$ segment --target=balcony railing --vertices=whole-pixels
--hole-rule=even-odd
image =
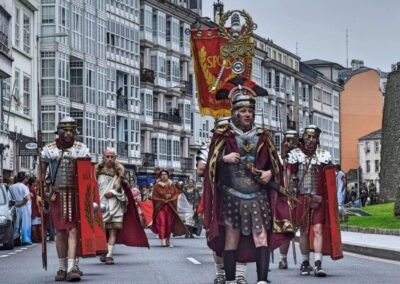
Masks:
[[[157,157],[156,154],[150,153],[142,153],[142,163],[143,167],[154,167],[155,165],[155,161]]]
[[[192,171],[193,169],[193,160],[189,158],[181,158],[181,169],[184,171]]]
[[[193,94],[193,87],[192,82],[182,80],[181,83],[182,89],[181,89],[183,93],[188,94]]]
[[[117,152],[120,157],[128,157],[128,142],[124,142],[120,141],[118,142],[117,143]]]
[[[123,95],[119,96],[117,94],[117,108],[120,109],[127,111],[128,111],[128,98],[125,96],[121,96]]]
[[[10,49],[8,45],[9,43],[8,39],[8,35],[6,34],[1,31],[0,32],[0,50],[7,54],[9,53]]]
[[[158,112],[154,112],[153,115],[153,119],[157,120],[161,120],[174,123],[180,124],[182,123],[182,119],[179,115],[173,114],[164,113]]]
[[[140,78],[141,82],[146,82],[154,84],[155,78],[155,72],[153,70],[145,68],[141,68],[141,73]]]

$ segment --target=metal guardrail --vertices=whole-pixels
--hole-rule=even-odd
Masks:
[[[182,123],[182,119],[180,116],[172,114],[165,113],[159,112],[154,112],[153,115],[153,119],[166,121],[169,122],[180,124]]]

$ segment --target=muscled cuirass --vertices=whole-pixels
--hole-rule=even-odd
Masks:
[[[307,194],[314,195],[317,193],[318,179],[318,165],[316,164],[311,164],[301,163],[299,165],[297,177],[301,184],[299,184],[299,194],[303,194],[301,195]]]
[[[254,178],[244,165],[240,163],[241,164],[227,164],[225,172],[226,176],[226,181],[225,185],[241,193],[246,194],[250,194],[258,192],[260,189],[260,184],[254,180]],[[235,137],[239,150],[240,157],[243,163],[248,164],[255,165],[257,151],[257,147],[258,137],[256,131],[252,131],[250,134],[246,133],[241,135],[236,133],[236,137]]]

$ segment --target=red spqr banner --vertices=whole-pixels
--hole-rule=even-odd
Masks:
[[[198,94],[198,101],[201,115],[210,115],[216,118],[222,116],[231,116],[231,102],[229,99],[225,100],[216,100],[215,95],[218,89],[226,82],[236,76],[232,71],[232,64],[236,58],[232,57],[227,58],[223,58],[220,53],[221,46],[230,44],[227,39],[221,36],[217,28],[210,29],[191,29],[191,43],[193,59],[193,64],[195,72]],[[242,76],[249,78],[251,71],[252,57],[243,57],[239,59],[245,64],[245,69]],[[217,82],[220,73],[221,75],[220,80]]]

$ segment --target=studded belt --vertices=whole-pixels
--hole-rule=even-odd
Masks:
[[[232,188],[225,185],[223,185],[223,187],[224,191],[237,197],[241,199],[245,199],[248,200],[253,199],[257,197],[258,193],[243,193],[236,190]]]

